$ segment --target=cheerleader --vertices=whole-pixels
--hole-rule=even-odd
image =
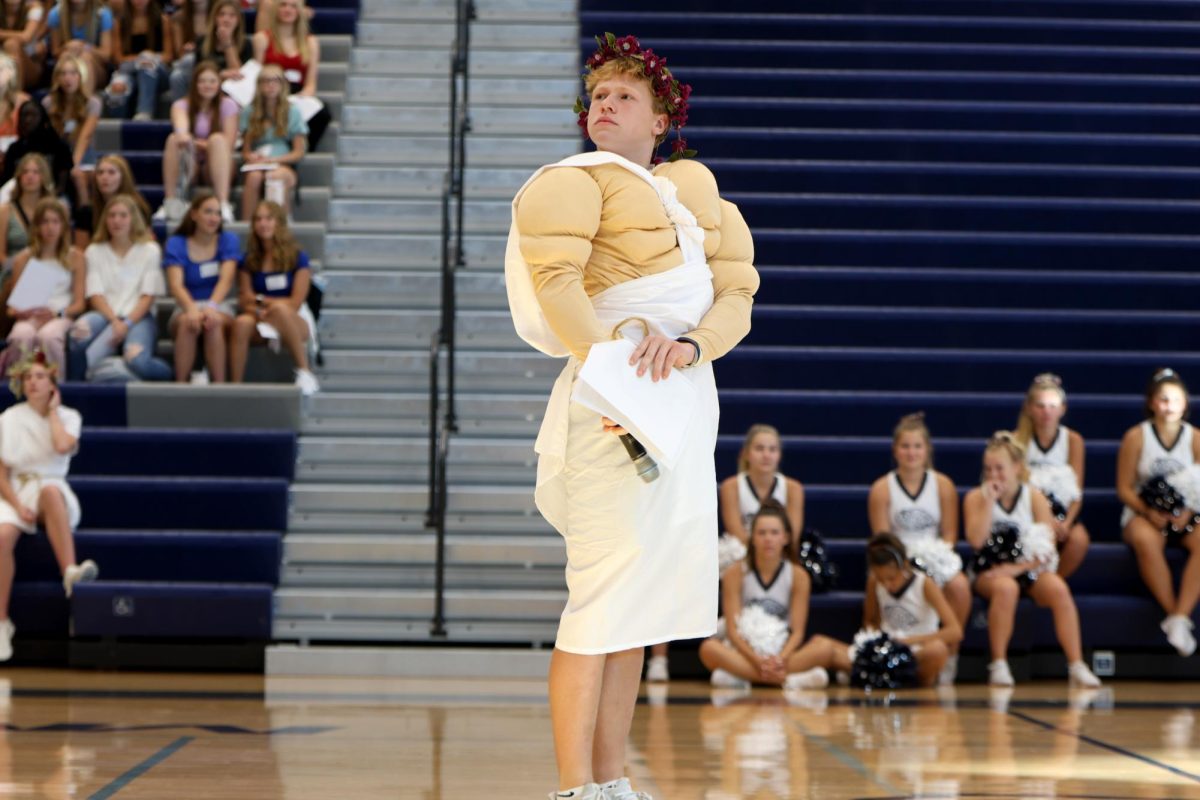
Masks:
[[[1069,682],[1085,687],[1097,687],[1101,683],[1083,662],[1078,612],[1065,580],[1054,571],[1057,553],[1050,539],[1049,526],[1053,519],[1049,502],[1043,494],[1029,484],[1024,450],[1009,431],[997,431],[988,442],[983,457],[982,485],[969,491],[962,502],[966,539],[979,554],[974,564],[976,592],[989,602],[988,625],[992,661],[989,665],[989,684],[1009,687],[1015,684],[1006,656],[1019,599],[1023,591],[1040,606],[1051,609],[1058,639],[1067,658]],[[1004,553],[994,560],[984,557],[1002,549],[995,546],[1006,529],[1015,530],[1023,550],[1021,561],[1012,562],[1010,547],[1007,562]]]
[[[873,534],[893,533],[904,545],[908,555],[924,562],[936,562],[942,569],[930,571],[943,593],[960,627],[964,626],[971,609],[970,585],[962,571],[961,559],[953,549],[958,537],[958,497],[956,488],[949,477],[933,469],[933,444],[922,412],[903,416],[893,431],[893,457],[897,467],[873,483],[868,498],[869,523]],[[943,685],[953,684],[957,672],[958,644],[949,643],[950,652],[939,680]]]
[[[956,613],[935,581],[911,567],[905,546],[898,536],[886,532],[874,535],[866,546],[868,577],[864,598],[864,628],[881,631],[910,648],[917,663],[917,681],[920,686],[931,686],[937,682],[952,651],[956,652],[963,636],[963,630]],[[827,681],[826,669],[849,672],[852,668],[851,645],[822,635],[814,637],[788,661],[787,670],[803,675],[803,670],[820,669]]]
[[[712,673],[712,684],[719,687],[737,687],[749,682],[780,686],[787,689],[824,687],[829,681],[823,669],[793,669],[791,663],[802,642],[807,620],[811,585],[808,573],[793,561],[791,551],[792,533],[786,509],[767,499],[751,521],[751,534],[744,562],[731,565],[722,575],[723,606],[725,614],[725,635],[708,638],[700,647],[700,659]]]
[[[773,501],[785,509],[792,534],[791,553],[798,552],[804,512],[804,490],[800,482],[778,472],[782,451],[781,438],[777,429],[767,424],[755,424],[749,429],[738,457],[738,473],[725,479],[720,486],[720,507],[725,532],[721,538],[720,550],[723,570],[730,564],[744,559],[750,536],[751,522],[765,501]],[[647,662],[646,677],[647,681],[668,681],[668,642],[651,647],[651,656]]]
[[[1048,372],[1035,377],[1029,388],[1019,416],[1015,433],[1017,440],[1026,450],[1031,484],[1046,496],[1051,505],[1054,519],[1051,524],[1059,554],[1058,572],[1064,579],[1074,573],[1082,563],[1090,543],[1089,533],[1079,519],[1082,506],[1082,488],[1084,484],[1085,446],[1082,435],[1060,423],[1066,412],[1066,394],[1060,377]]]
[[[1162,369],[1154,374],[1147,388],[1144,407],[1146,420],[1126,431],[1119,449],[1117,469],[1117,495],[1126,504],[1121,519],[1123,537],[1135,553],[1142,578],[1167,615],[1160,625],[1170,644],[1183,656],[1190,656],[1196,648],[1191,615],[1200,597],[1200,532],[1189,530],[1195,523],[1184,526],[1184,521],[1192,520],[1197,506],[1194,489],[1182,493],[1187,508],[1177,509],[1174,515],[1158,509],[1143,499],[1140,489],[1152,478],[1172,476],[1185,477],[1194,485],[1191,473],[1200,459],[1200,437],[1194,436],[1193,427],[1185,421],[1189,410],[1187,389],[1181,378],[1172,369]],[[1177,593],[1173,590],[1171,573],[1165,555],[1166,545],[1179,545],[1189,553]]]

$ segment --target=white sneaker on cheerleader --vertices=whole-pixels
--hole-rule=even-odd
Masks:
[[[1194,627],[1192,621],[1187,617],[1180,615],[1170,615],[1162,622],[1160,627],[1167,637],[1168,641],[1182,657],[1189,657],[1195,652],[1197,645],[1196,640],[1192,632]]]
[[[823,689],[829,685],[829,679],[827,671],[820,667],[815,667],[805,671],[787,675],[783,684],[784,690],[811,689]]]
[[[15,627],[9,618],[0,622],[0,662],[4,662],[10,660],[13,654],[12,645],[12,638],[16,631]]]
[[[938,676],[937,685],[942,686],[952,686],[955,682],[957,674],[958,659],[958,655],[950,655]]]
[[[645,680],[652,682],[666,682],[670,680],[668,668],[668,660],[666,656],[653,656],[647,661],[647,666]]]
[[[68,566],[64,573],[63,585],[67,598],[71,597],[74,586],[79,583],[86,583],[96,580],[99,572],[98,567],[93,560],[88,559],[80,564]]]
[[[990,686],[1007,687],[1011,687],[1016,684],[1007,661],[1002,659],[991,662],[988,666],[988,682]]]
[[[1077,661],[1068,665],[1068,677],[1070,685],[1086,688],[1097,688],[1101,686],[1101,681],[1086,665],[1083,661]]]
[[[575,788],[558,792],[553,792],[549,794],[549,800],[604,800],[604,796],[598,784],[590,783]]]
[[[601,793],[599,797],[603,800],[654,800],[651,796],[645,793],[633,791],[628,778],[624,777],[600,786]]]
[[[739,689],[749,687],[749,682],[738,677],[722,669],[718,669],[713,671],[710,682],[713,687]]]

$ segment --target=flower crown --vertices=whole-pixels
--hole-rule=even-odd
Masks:
[[[45,352],[39,348],[23,352],[21,359],[12,364],[6,373],[9,380],[9,387],[14,397],[20,399],[23,394],[22,380],[25,373],[35,366],[45,367],[52,376],[57,376],[58,370],[57,364],[49,360]]]
[[[666,59],[656,54],[650,48],[642,48],[637,38],[631,35],[619,38],[607,31],[603,37],[595,36],[599,48],[587,59],[585,76],[610,61],[622,58],[642,61],[642,73],[649,81],[654,95],[664,101],[668,109],[669,124],[675,131],[676,138],[672,145],[672,152],[668,160],[673,161],[696,156],[696,151],[687,148],[687,143],[680,133],[687,121],[688,102],[692,89],[690,85],[680,83],[666,67]],[[588,108],[583,97],[578,97],[573,110],[578,114],[578,124],[587,137]]]

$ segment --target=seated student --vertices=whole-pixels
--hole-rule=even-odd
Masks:
[[[209,4],[203,0],[178,0],[167,7],[170,24],[169,29],[172,41],[172,50],[176,60],[171,66],[170,84],[172,101],[179,99],[186,90],[192,67],[195,63],[195,43],[198,36],[205,28]],[[176,69],[184,68],[182,82],[177,84],[175,76]],[[178,84],[179,92],[175,91]]]
[[[263,321],[273,329],[295,363],[296,385],[305,397],[319,392],[319,383],[309,366],[307,343],[316,337],[315,321],[306,302],[312,277],[308,256],[296,243],[288,226],[282,207],[270,201],[261,201],[255,211],[247,247],[238,275],[238,290],[241,313],[235,320],[231,342],[230,362],[231,380],[240,383],[244,378],[249,344],[264,342],[258,327]]]
[[[0,257],[4,264],[5,282],[11,274],[11,265],[16,255],[28,245],[32,217],[39,201],[56,196],[49,165],[45,158],[39,153],[30,153],[23,156],[16,168],[16,181],[9,201],[0,205]]]
[[[1141,488],[1153,479],[1193,474],[1200,461],[1200,439],[1187,419],[1190,405],[1188,391],[1181,377],[1173,369],[1163,368],[1154,373],[1146,389],[1144,406],[1145,420],[1124,433],[1118,454],[1116,491],[1125,506],[1120,520],[1124,539],[1135,554],[1142,579],[1166,615],[1160,626],[1169,642],[1182,657],[1190,656],[1197,650],[1192,615],[1200,596],[1200,530],[1187,530],[1197,508],[1195,498],[1191,499],[1192,508],[1180,509],[1176,517],[1147,503],[1141,496]],[[1168,546],[1180,547],[1189,552],[1177,592],[1173,589],[1171,572],[1164,552]]]
[[[146,121],[153,120],[159,94],[166,88],[169,75],[167,67],[172,61],[171,38],[169,31],[169,21],[157,0],[126,0],[115,19],[117,35],[114,40],[114,60],[116,67],[105,93],[110,116],[120,119],[128,118],[130,107],[135,106],[134,120]]]
[[[988,628],[992,661],[989,665],[989,684],[1009,687],[1015,684],[1007,659],[1007,648],[1012,635],[1018,601],[1024,592],[1038,605],[1052,610],[1057,638],[1066,656],[1070,683],[1085,687],[1097,687],[1100,682],[1083,661],[1078,611],[1065,580],[1041,561],[1029,559],[1026,546],[1026,556],[1015,563],[996,563],[975,576],[974,590],[989,603]],[[966,540],[978,551],[984,549],[990,537],[1005,527],[1015,528],[1023,539],[1036,524],[1049,526],[1053,520],[1050,504],[1042,493],[1029,485],[1024,450],[1009,431],[998,431],[988,442],[984,452],[982,485],[969,491],[962,502]]]
[[[943,547],[938,540],[953,548],[958,539],[959,522],[957,489],[949,477],[933,469],[933,444],[922,413],[904,416],[895,427],[893,435],[893,457],[897,468],[874,482],[868,496],[868,516],[872,534],[892,533],[902,541],[909,554]],[[972,603],[970,585],[962,571],[960,561],[955,554],[951,558],[960,569],[947,580],[942,574],[936,577],[960,627],[965,625]],[[953,684],[957,673],[958,644],[950,644],[950,653],[940,682],[945,685]]]
[[[87,296],[92,309],[78,320],[72,328],[71,377],[93,377],[98,366],[106,359],[120,353],[127,371],[139,380],[167,380],[171,373],[169,366],[155,355],[157,327],[154,311],[155,299],[164,293],[161,250],[146,225],[135,198],[119,194],[107,203],[94,242],[84,251],[87,268]]]
[[[916,661],[919,686],[932,686],[938,679],[952,649],[956,651],[963,635],[957,616],[934,581],[911,566],[903,542],[891,533],[879,533],[870,538],[866,550],[868,577],[864,598],[864,628],[879,630],[910,647]],[[808,669],[817,668],[847,671],[851,670],[850,645],[818,634],[793,656],[788,669]],[[813,684],[822,684],[819,678]]]
[[[1083,562],[1090,542],[1088,532],[1079,519],[1082,508],[1082,493],[1085,458],[1085,441],[1079,433],[1060,423],[1066,412],[1066,394],[1059,376],[1049,373],[1044,373],[1035,377],[1029,388],[1018,419],[1015,437],[1027,451],[1031,485],[1046,495],[1054,513],[1053,527],[1059,553],[1058,574],[1067,579]]]
[[[8,607],[15,570],[14,549],[20,534],[35,534],[39,522],[43,525],[63,576],[63,586],[68,599],[77,583],[93,581],[100,572],[95,562],[89,559],[77,564],[73,533],[81,519],[80,504],[66,480],[71,457],[77,452],[82,420],[79,412],[63,405],[57,384],[57,365],[42,350],[33,350],[7,371],[18,402],[0,414],[0,661],[7,661],[12,655],[11,640],[16,631],[9,617]]]
[[[38,0],[3,0],[0,23],[0,39],[3,43],[3,50],[17,65],[21,88],[31,90],[39,85],[45,65],[48,50],[44,39],[39,34],[42,21],[45,15],[45,6]]]
[[[316,97],[320,56],[320,45],[317,37],[309,32],[308,15],[303,0],[276,0],[272,16],[268,18],[268,26],[253,35],[254,58],[261,64],[279,66],[289,86],[289,94],[298,98],[306,98],[308,102],[320,104]],[[333,118],[321,103],[313,115],[306,118],[309,151],[315,151],[325,130]]]
[[[249,221],[257,203],[265,197],[283,207],[285,215],[290,206],[290,196],[297,179],[295,167],[305,154],[307,128],[298,109],[287,102],[288,90],[279,66],[264,66],[257,80],[257,92],[252,105],[242,110],[240,124],[243,135],[243,162],[248,166],[266,168],[246,170],[242,200],[243,218]]]
[[[793,662],[803,640],[808,616],[811,582],[808,573],[792,560],[792,535],[785,508],[768,499],[753,518],[745,562],[732,564],[722,576],[722,589],[725,636],[708,638],[701,644],[700,657],[705,666],[712,671],[712,685],[720,687],[742,686],[752,682],[791,688],[819,688],[828,682],[823,670],[793,668]],[[740,628],[743,609],[756,605],[786,625],[789,634],[776,653],[763,653],[763,645],[749,640]]]
[[[0,186],[14,177],[18,163],[29,153],[37,153],[45,157],[49,166],[53,185],[59,194],[70,194],[74,189],[70,179],[73,162],[72,150],[53,128],[48,113],[41,103],[31,100],[21,106],[18,118],[18,139],[7,149],[3,162],[3,170],[0,174]]]
[[[42,101],[56,133],[71,147],[74,166],[70,171],[76,194],[75,203],[82,206],[89,203],[89,172],[96,163],[96,153],[94,147],[94,135],[101,111],[101,101],[93,95],[82,77],[83,71],[81,60],[70,56],[59,57],[53,72],[50,91]]]
[[[239,111],[236,103],[221,91],[217,64],[204,60],[193,71],[191,84],[186,97],[173,103],[171,109],[172,132],[168,137],[163,153],[164,202],[155,216],[159,219],[181,218],[186,201],[180,179],[181,175],[188,174],[207,179],[218,199],[223,221],[233,223],[233,212],[229,200],[232,176],[232,152],[238,135]]]
[[[59,277],[44,306],[22,309],[7,306],[7,314],[16,321],[7,339],[13,355],[40,349],[55,364],[63,364],[66,334],[74,319],[85,310],[84,286],[85,282],[84,260],[82,254],[70,244],[68,215],[66,209],[57,199],[49,198],[40,201],[35,208],[27,248],[17,255],[13,267],[13,285],[17,286],[25,269],[36,264]]]
[[[199,190],[178,230],[168,241],[163,262],[170,291],[178,306],[171,316],[170,330],[175,342],[175,379],[181,382],[188,380],[196,361],[197,339],[203,336],[205,359],[210,380],[215,383],[225,382],[228,341],[237,310],[233,301],[238,262],[241,254],[239,241],[235,233],[224,231],[219,202],[209,190]]]
[[[175,62],[170,75],[171,97],[175,102],[187,96],[196,64],[207,61],[216,65],[220,81],[242,79],[241,67],[254,57],[251,38],[246,34],[244,16],[238,0],[217,0],[209,11],[206,24],[201,35],[194,39],[193,49]]]
[[[111,154],[100,157],[89,183],[89,205],[79,207],[75,216],[75,246],[86,247],[90,242],[103,221],[94,212],[95,208],[103,209],[112,198],[118,195],[127,195],[133,199],[138,208],[138,212],[147,227],[151,224],[149,205],[136,186],[129,163],[120,155]]]
[[[84,84],[89,95],[100,90],[107,82],[113,59],[113,43],[112,39],[113,19],[112,11],[99,0],[58,0],[47,16],[47,29],[50,34],[52,56],[60,61],[67,56],[80,60],[80,72],[85,77]]]
[[[4,152],[17,140],[19,133],[19,109],[31,97],[21,89],[21,79],[16,62],[6,54],[0,52],[0,153]]]

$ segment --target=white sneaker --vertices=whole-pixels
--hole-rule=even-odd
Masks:
[[[191,372],[190,383],[192,385],[208,385],[210,381],[209,375],[207,369],[202,369]]]
[[[991,709],[1000,713],[1007,713],[1011,699],[1015,690],[1012,686],[999,686],[993,685],[988,688],[989,696],[989,705]]]
[[[98,577],[99,571],[97,564],[92,560],[88,559],[80,564],[68,566],[64,572],[63,585],[67,597],[71,598],[73,587],[79,583],[87,583],[93,581]]]
[[[815,667],[805,671],[787,675],[783,684],[784,690],[809,689],[823,689],[829,685],[829,677],[827,671],[820,667]]]
[[[1160,627],[1166,635],[1169,643],[1174,647],[1181,656],[1188,657],[1194,653],[1197,645],[1196,640],[1192,632],[1194,625],[1190,619],[1181,615],[1170,615],[1162,622]]]
[[[588,784],[560,792],[551,792],[549,795],[549,800],[569,799],[574,800],[604,800],[604,796],[602,793],[599,785],[594,783]]]
[[[10,619],[6,619],[0,622],[0,662],[5,662],[11,659],[13,654],[12,645],[12,638],[15,634],[16,630]]]
[[[990,686],[1011,687],[1015,685],[1015,681],[1013,677],[1009,666],[1006,660],[998,660],[991,662],[988,666],[988,682]]]
[[[163,204],[158,208],[152,216],[151,221],[154,222],[167,222],[168,218],[168,210],[165,200]]]
[[[223,223],[227,224],[231,224],[235,221],[233,207],[227,202],[222,202],[220,211]]]
[[[717,669],[713,671],[710,681],[712,686],[719,688],[733,688],[738,689],[750,686],[749,682],[738,677],[722,669]]]
[[[623,778],[601,785],[599,799],[604,800],[654,800],[651,796],[645,793],[633,791],[628,777]]]
[[[647,661],[646,680],[652,682],[665,682],[669,681],[668,660],[666,656],[653,656]]]
[[[133,121],[141,122],[153,120],[153,115],[148,112],[136,112],[133,117]]]
[[[949,656],[938,676],[937,685],[942,686],[952,686],[955,682],[957,674],[958,659],[958,655],[954,654]]]
[[[295,369],[295,384],[301,392],[302,396],[307,397],[311,396],[318,392],[320,388],[319,382],[315,375],[309,370],[301,369]]]
[[[1083,661],[1077,661],[1068,665],[1068,678],[1071,685],[1086,688],[1097,688],[1101,686],[1101,681],[1086,665]]]

